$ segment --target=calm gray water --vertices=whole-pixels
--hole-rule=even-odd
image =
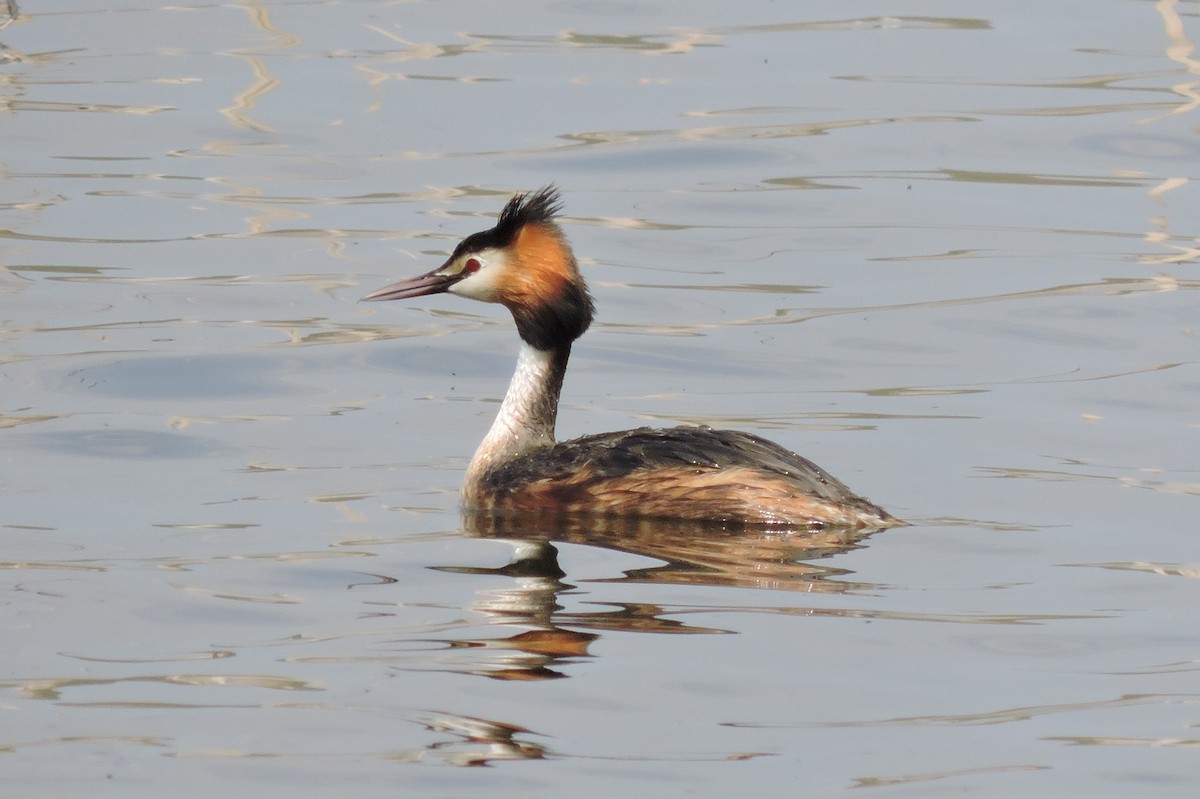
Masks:
[[[106,3],[0,2],[0,795],[17,797],[300,796],[761,795],[1194,797],[1200,787],[1200,310],[1200,20],[1196,3],[1099,0],[1048,3],[964,2],[378,2]],[[444,296],[384,305],[355,303],[369,289],[435,267],[462,236],[488,226],[508,195],[555,181],[565,191],[565,222],[599,306],[598,323],[576,347],[559,422],[562,437],[647,424],[706,423],[760,432],[811,458],[913,525],[864,538],[734,534],[657,525],[498,530],[463,523],[455,497],[462,470],[505,389],[517,341],[504,310]]]

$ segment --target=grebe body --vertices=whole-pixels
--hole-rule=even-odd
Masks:
[[[593,304],[570,247],[554,219],[560,208],[558,190],[549,186],[531,194],[514,196],[504,207],[494,228],[464,238],[441,268],[369,293],[363,300],[397,300],[445,292],[506,306],[513,315],[522,343],[515,372],[496,419],[468,465],[461,492],[464,509],[485,512],[594,514],[817,529],[826,527],[881,528],[901,523],[809,461],[767,440],[747,433],[703,427],[641,428],[556,442],[554,432],[560,392],[573,342],[586,331],[594,315]]]

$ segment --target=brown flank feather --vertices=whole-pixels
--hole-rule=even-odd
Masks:
[[[471,494],[472,509],[516,513],[577,513],[820,529],[836,525],[849,528],[888,526],[897,520],[803,458],[759,437],[742,432],[698,427],[683,427],[661,430],[646,428],[589,436],[534,451],[489,469]]]

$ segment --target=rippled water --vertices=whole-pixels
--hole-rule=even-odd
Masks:
[[[77,4],[0,2],[0,422],[4,470],[0,474],[0,778],[12,795],[323,795],[342,788],[368,795],[838,794],[865,787],[872,795],[1193,796],[1199,786],[1200,387],[1198,338],[1200,27],[1195,3],[1107,0],[1063,3],[299,2]],[[508,195],[555,181],[565,191],[565,222],[598,302],[599,322],[576,347],[559,422],[562,437],[644,424],[711,423],[759,432],[805,454],[913,525],[868,537],[755,535],[657,524],[490,527],[458,517],[456,486],[506,386],[517,339],[502,309],[441,297],[380,306],[355,304],[367,290],[435,266],[463,235],[487,227]]]

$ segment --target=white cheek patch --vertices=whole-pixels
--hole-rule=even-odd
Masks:
[[[488,302],[498,301],[499,287],[505,271],[505,256],[503,251],[498,249],[489,249],[468,255],[480,263],[479,270],[455,283],[449,289],[450,293],[472,299]]]

